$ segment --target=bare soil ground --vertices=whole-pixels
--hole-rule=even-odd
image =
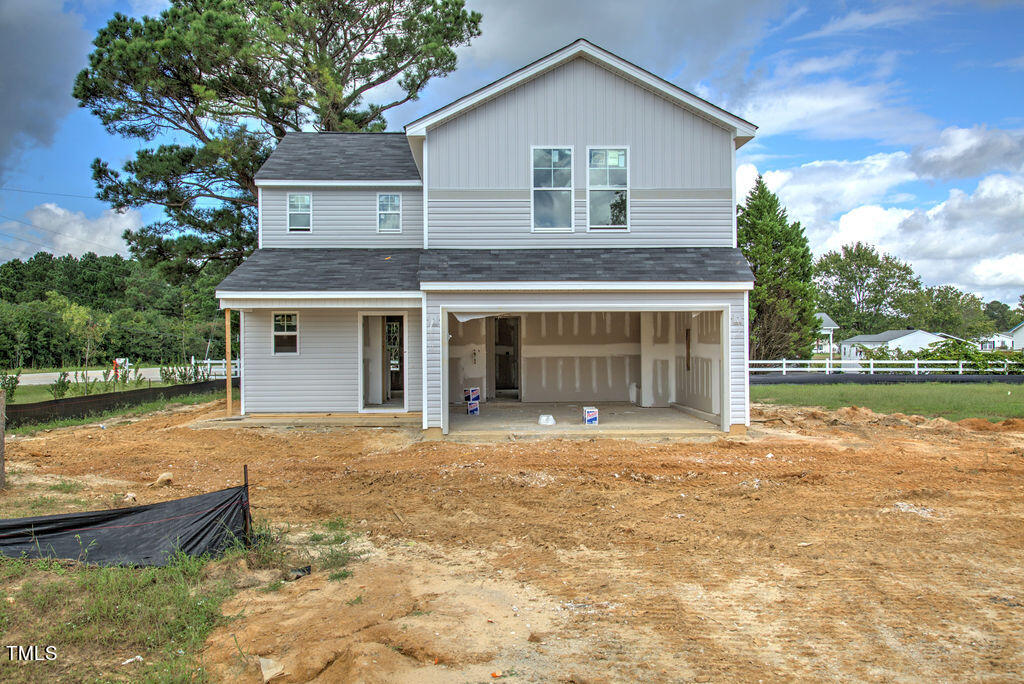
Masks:
[[[319,570],[274,592],[244,589],[224,609],[235,618],[211,636],[202,660],[218,680],[263,681],[255,655],[283,673],[273,681],[543,681],[1018,681],[1024,665],[1024,421],[956,423],[849,408],[836,411],[759,406],[749,436],[705,442],[541,441],[476,444],[417,441],[417,434],[400,430],[245,428],[207,421],[224,408],[208,405],[120,424],[59,430],[8,442],[8,465],[33,478],[77,479],[87,486],[75,495],[102,507],[131,490],[141,503],[189,495],[240,482],[242,463],[250,465],[254,514],[303,535],[338,514],[350,518],[367,555],[342,582]],[[145,487],[165,470],[175,474],[171,487]]]

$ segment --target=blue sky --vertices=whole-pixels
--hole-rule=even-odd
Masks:
[[[457,72],[430,84],[419,100],[390,111],[392,129],[582,36],[756,123],[760,135],[739,152],[737,181],[742,193],[759,172],[806,228],[816,254],[860,238],[911,262],[927,284],[951,283],[985,297],[1014,301],[1024,292],[1024,40],[1024,2],[789,2],[782,0],[718,0],[633,2],[626,16],[621,1],[468,0],[484,16],[483,35],[461,51]],[[0,186],[0,239],[0,260],[48,249],[70,253],[124,251],[120,233],[159,217],[155,209],[116,214],[94,198],[89,165],[96,156],[118,164],[131,157],[137,144],[108,136],[89,112],[78,109],[69,94],[74,76],[84,65],[91,38],[116,10],[141,16],[166,6],[161,0],[0,0]]]

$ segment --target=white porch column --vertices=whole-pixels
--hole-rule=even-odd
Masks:
[[[644,407],[654,407],[655,359],[654,351],[655,319],[655,312],[640,312],[640,338],[641,344],[640,355],[641,377],[641,388],[640,405]]]

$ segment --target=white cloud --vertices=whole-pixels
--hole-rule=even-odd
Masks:
[[[739,164],[736,169],[735,192],[737,202],[742,204],[749,193],[754,187],[758,174],[757,167],[752,163]]]
[[[841,160],[815,161],[791,169],[767,171],[763,174],[766,185],[779,195],[792,218],[800,220],[812,231],[818,226],[825,226],[838,213],[849,211],[859,206],[880,201],[886,198],[892,189],[918,177],[909,169],[909,156],[906,152],[878,153],[859,160],[849,161]]]
[[[0,224],[0,232],[25,239],[15,240],[0,236],[0,262],[13,258],[23,258],[39,251],[48,251],[57,255],[71,254],[78,257],[89,251],[103,255],[118,254],[127,255],[127,247],[122,238],[124,230],[138,230],[142,225],[141,213],[133,210],[122,213],[109,209],[90,219],[82,212],[73,212],[52,203],[43,203],[27,211],[23,223],[10,221]]]
[[[1024,251],[999,257],[983,259],[972,267],[971,272],[974,281],[982,286],[991,287],[1017,287],[1024,291]]]
[[[943,130],[939,136],[937,145],[916,150],[913,154],[914,167],[923,176],[939,178],[953,178],[972,177],[997,171],[1024,171],[1024,131],[1012,130],[990,129],[984,126],[975,126],[971,128],[950,127]]]
[[[856,208],[842,215],[836,223],[834,230],[829,231],[823,241],[818,241],[815,252],[819,254],[832,250],[838,250],[844,245],[859,241],[873,244],[887,252],[896,251],[899,243],[898,230],[903,221],[912,214],[911,210],[895,208],[886,208],[876,205],[864,205]]]
[[[919,6],[904,5],[886,7],[874,12],[866,12],[855,10],[844,16],[833,18],[821,28],[800,36],[798,40],[827,37],[845,33],[860,32],[875,29],[899,27],[923,19],[928,14]]]
[[[1024,55],[996,63],[996,66],[1007,68],[1013,70],[1024,70]]]

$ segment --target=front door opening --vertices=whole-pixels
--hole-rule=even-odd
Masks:
[[[403,410],[405,402],[404,318],[400,316],[367,315],[363,317],[362,342],[362,409],[378,409]]]
[[[495,398],[507,398],[520,399],[520,319],[516,317],[498,317],[494,319],[495,328],[494,343],[495,365]]]

